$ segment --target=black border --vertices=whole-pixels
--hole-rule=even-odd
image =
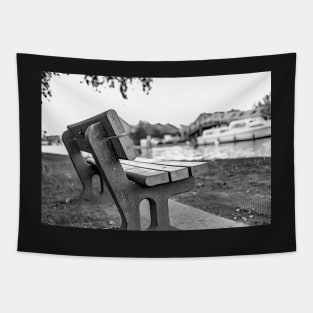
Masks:
[[[288,252],[296,250],[294,196],[294,153],[293,146],[294,132],[293,128],[294,118],[294,97],[296,53],[287,54],[229,59],[190,61],[139,62],[135,61],[108,61],[21,54],[17,54],[18,81],[20,116],[20,218],[19,222],[18,251],[74,255],[97,256],[152,257],[181,257],[214,256]],[[271,71],[272,91],[272,123],[272,225],[253,227],[173,232],[153,232],[98,230],[42,225],[41,220],[41,93],[41,71],[48,71],[68,73],[147,77],[183,77],[234,74]]]

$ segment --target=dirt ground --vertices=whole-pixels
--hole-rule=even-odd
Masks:
[[[271,217],[267,214],[261,214],[258,212],[270,212],[271,206],[271,158],[244,158],[242,159],[233,159],[210,161],[210,168],[208,173],[197,176],[195,187],[191,191],[174,197],[179,201],[226,218],[241,221],[250,225],[262,225],[271,223]]]
[[[226,218],[243,222],[249,225],[259,225],[270,224],[271,219],[268,215],[260,214],[255,211],[264,208],[270,212],[271,198],[271,158],[247,158],[249,159],[222,160],[210,161],[210,168],[208,173],[196,177],[195,187],[189,192],[176,196],[175,200]],[[112,228],[111,220],[99,206],[90,204],[76,205],[69,200],[78,195],[82,188],[78,177],[68,157],[61,155],[42,153],[42,222],[51,225],[70,226],[92,228]]]

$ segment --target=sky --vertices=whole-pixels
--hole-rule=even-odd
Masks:
[[[170,123],[176,126],[188,125],[196,119],[201,112],[212,113],[219,111],[227,111],[233,109],[248,110],[271,91],[271,72],[262,72],[258,73],[214,76],[165,78],[153,78],[152,88],[148,95],[142,91],[142,85],[137,81],[130,86],[127,93],[128,99],[123,98],[118,88],[104,88],[100,94],[91,87],[86,85],[84,81],[82,84],[83,76],[74,74],[57,76],[53,77],[50,82],[52,97],[48,100],[43,97],[42,102],[42,130],[46,130],[49,135],[61,135],[68,124],[77,122],[110,109],[115,109],[124,120],[133,125],[143,120],[153,123]]]

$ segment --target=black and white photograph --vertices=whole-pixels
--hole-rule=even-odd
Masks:
[[[313,279],[311,180],[313,174],[311,93],[313,60],[313,46],[310,41],[313,25],[311,2],[307,1],[158,1],[57,1],[46,3],[37,0],[21,1],[1,1],[2,48],[1,53],[2,140],[1,179],[3,221],[1,225],[1,291],[0,312],[44,313],[67,312],[81,313],[104,311],[135,313],[192,312],[235,313],[296,312],[303,308],[313,313],[310,283]]]
[[[124,77],[75,74],[43,71],[41,78],[42,118],[41,149],[42,153],[41,210],[41,221],[44,225],[97,229],[127,230],[176,231],[247,227],[254,227],[271,224],[271,72],[265,72],[212,76],[182,77]]]

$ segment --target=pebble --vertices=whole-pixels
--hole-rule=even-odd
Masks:
[[[70,204],[71,202],[71,198],[66,198],[65,202],[66,204]]]

